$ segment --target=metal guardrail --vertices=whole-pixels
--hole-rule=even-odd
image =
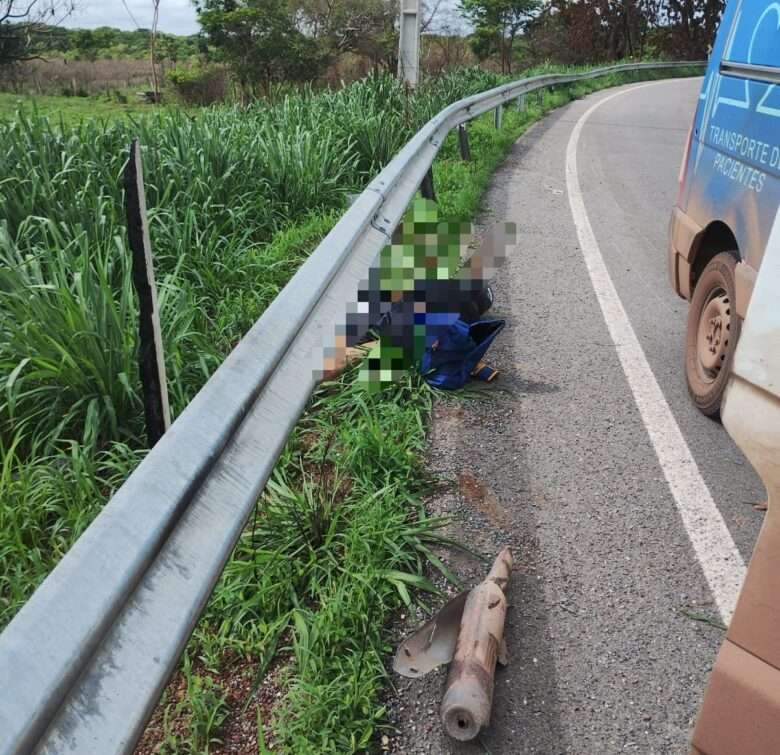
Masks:
[[[385,246],[451,129],[532,91],[618,72],[681,67],[689,63],[620,64],[583,73],[543,75],[514,82],[454,103],[432,118],[371,182],[62,560],[0,635],[0,753],[72,753],[103,755],[132,752],[296,421],[316,384],[314,372],[323,344],[331,342],[346,307],[379,251]]]

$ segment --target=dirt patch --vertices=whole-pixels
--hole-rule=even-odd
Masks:
[[[271,747],[273,743],[268,725],[275,709],[284,698],[284,679],[292,660],[290,654],[284,653],[275,659],[266,675],[252,696],[253,689],[256,685],[257,663],[245,661],[223,683],[226,695],[229,714],[219,736],[223,743],[213,747],[211,751],[214,755],[256,755],[258,751],[257,734],[258,715],[263,726],[266,747]]]
[[[498,526],[506,526],[507,522],[504,512],[495,496],[488,487],[473,475],[467,472],[462,472],[457,475],[459,491],[464,500],[484,515],[494,524]]]
[[[210,672],[199,658],[193,662],[192,672],[202,678],[211,677],[224,695],[227,715],[223,723],[214,735],[217,741],[210,745],[209,752],[213,755],[258,755],[257,727],[258,717],[262,723],[266,747],[273,748],[268,725],[275,709],[284,698],[284,680],[292,660],[287,652],[275,658],[261,683],[257,685],[257,674],[259,663],[256,659],[246,659],[228,652],[223,658],[221,673]],[[177,705],[183,701],[187,693],[187,681],[180,669],[171,679],[135,751],[135,755],[156,755],[163,752],[166,738],[171,735],[182,741],[186,741],[191,719],[190,706],[184,706],[177,712]]]
[[[456,420],[465,416],[465,410],[463,406],[453,402],[454,403],[437,403],[434,409],[434,417],[440,422],[446,420]]]

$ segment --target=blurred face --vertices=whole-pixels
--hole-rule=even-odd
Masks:
[[[402,222],[400,240],[385,247],[380,257],[380,289],[398,292],[414,290],[416,282],[426,280],[442,280],[452,278],[460,265],[461,247],[465,244],[471,230],[469,224],[439,223],[437,206],[430,200],[417,199]]]

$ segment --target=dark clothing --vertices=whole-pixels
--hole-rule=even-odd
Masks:
[[[450,325],[458,318],[469,324],[475,321],[492,305],[492,290],[482,281],[469,278],[454,278],[446,280],[423,280],[416,283],[414,290],[405,292],[399,301],[390,302],[390,292],[382,291],[377,293],[363,290],[359,292],[359,306],[368,303],[367,312],[352,312],[347,315],[346,329],[347,345],[352,346],[380,337],[410,353],[414,350],[415,338],[420,336],[420,329],[413,326],[424,325],[426,341],[431,342],[442,328]]]

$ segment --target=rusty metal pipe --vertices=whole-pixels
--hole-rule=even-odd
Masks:
[[[441,711],[444,728],[451,737],[461,741],[471,740],[489,723],[492,704],[494,674],[497,660],[502,652],[505,617],[507,607],[506,590],[513,561],[509,548],[504,548],[497,557],[486,580],[472,590],[467,599],[464,608],[454,657],[451,665]]]

